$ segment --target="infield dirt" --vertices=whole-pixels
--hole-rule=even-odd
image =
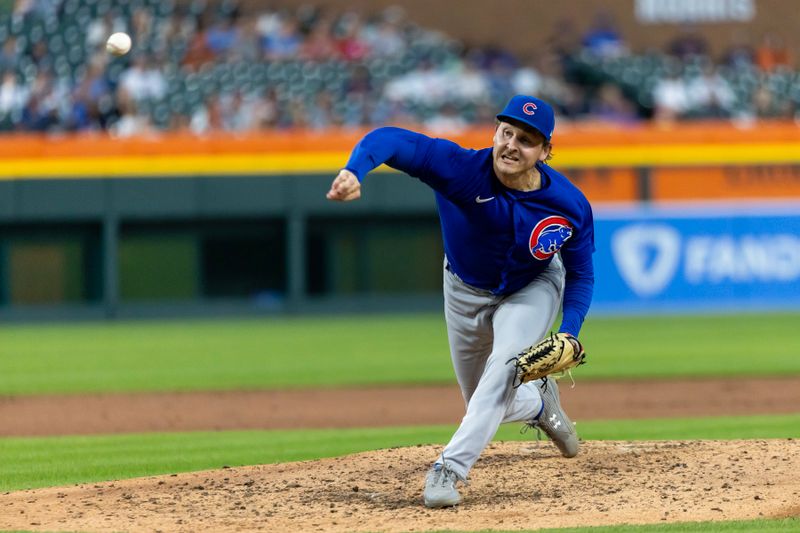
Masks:
[[[456,424],[464,414],[464,403],[456,385],[407,387],[393,386],[375,388],[260,391],[200,392],[0,397],[0,436],[33,436],[165,431],[369,427],[433,424]],[[715,379],[580,382],[573,389],[565,379],[560,382],[563,404],[573,420],[660,418],[800,413],[800,377],[782,378]]]
[[[423,476],[438,447],[428,446],[384,450],[315,461],[248,467],[0,494],[0,528],[53,531],[328,531],[332,532],[468,530],[495,529],[509,530],[554,527],[744,519],[797,516],[800,497],[800,447],[795,440],[753,440],[743,441],[620,442],[587,441],[576,459],[562,459],[549,443],[493,443],[472,471],[470,485],[461,489],[466,501],[456,508],[435,510],[424,509],[420,498]]]
[[[575,459],[563,459],[549,442],[492,443],[470,474],[471,485],[460,487],[466,501],[453,509],[428,510],[421,503],[424,474],[441,446],[422,446],[366,452],[333,459],[236,468],[6,493],[0,495],[0,529],[53,531],[413,531],[498,529],[509,530],[575,526],[800,517],[800,440],[780,440],[644,442],[588,441]],[[28,397],[0,398],[0,430],[5,434],[56,434],[167,430],[303,427],[346,427],[402,424],[455,423],[464,409],[456,387],[391,388],[378,389]],[[575,420],[786,413],[798,412],[800,405],[800,379],[759,379],[580,383],[574,390],[562,381],[562,399]]]

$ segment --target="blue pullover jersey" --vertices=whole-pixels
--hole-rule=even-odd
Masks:
[[[494,174],[491,148],[469,151],[450,141],[432,138],[400,128],[386,127],[372,131],[356,145],[346,166],[360,181],[373,169],[384,163],[421,180],[435,190],[446,256],[451,270],[468,285],[500,295],[510,294],[527,285],[547,267],[556,253],[560,253],[566,272],[561,331],[577,336],[591,302],[594,280],[592,257],[594,250],[593,218],[591,208],[586,198],[568,179],[545,164],[536,165],[542,177],[541,189],[525,192],[505,187]]]

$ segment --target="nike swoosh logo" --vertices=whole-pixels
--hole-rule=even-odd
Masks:
[[[494,199],[496,197],[482,198],[481,199],[480,195],[476,197],[475,201],[479,204],[483,203],[488,202]]]

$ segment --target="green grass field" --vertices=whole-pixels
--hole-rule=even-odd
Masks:
[[[439,315],[401,316],[385,317],[270,318],[229,321],[167,321],[15,326],[0,327],[0,394],[27,394],[175,390],[261,389],[401,383],[453,383],[453,378],[443,321]],[[731,316],[588,319],[581,336],[590,358],[576,374],[582,379],[696,376],[736,376],[800,374],[800,336],[795,335],[800,316],[793,314]]]
[[[197,432],[153,434],[0,439],[0,491],[51,486],[218,468],[224,465],[236,466],[316,459],[390,447],[446,443],[457,427],[445,425],[381,428],[313,430]],[[800,438],[800,413],[796,415],[619,421],[588,421],[579,423],[582,438],[589,440],[635,440],[765,438]],[[534,434],[520,434],[520,425],[510,424],[502,427],[495,438],[506,441],[535,439]]]
[[[779,520],[762,520],[726,522],[677,523],[673,524],[661,524],[649,526],[617,526],[582,528],[563,528],[538,530],[542,532],[563,533],[633,533],[688,532],[692,533],[697,532],[726,532],[758,533],[763,531],[776,532],[797,532],[800,528],[800,519],[791,518]],[[498,531],[494,531],[491,533],[504,533]]]
[[[399,316],[320,318],[269,318],[241,320],[86,323],[52,325],[5,325],[0,328],[0,395],[141,391],[260,389],[415,383],[453,383],[443,321],[439,315]],[[242,465],[312,459],[394,446],[446,442],[455,427],[452,426],[316,431],[254,431],[32,438],[0,438],[0,491]],[[581,334],[589,355],[589,364],[575,372],[579,379],[776,375],[800,375],[800,339],[796,334],[799,314],[771,314],[703,317],[590,318]],[[582,422],[579,429],[585,439],[800,438],[800,412],[796,415],[676,420]],[[559,531],[601,532],[666,531],[785,531],[800,529],[798,520],[680,525],[627,528],[591,528]],[[498,440],[530,439],[511,426],[500,429]]]

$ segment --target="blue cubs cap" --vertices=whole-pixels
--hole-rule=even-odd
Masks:
[[[523,95],[515,95],[508,103],[502,112],[496,116],[497,119],[503,121],[508,119],[522,123],[533,128],[543,134],[549,142],[551,138],[554,130],[555,123],[554,110],[549,104],[540,99],[531,96]]]

